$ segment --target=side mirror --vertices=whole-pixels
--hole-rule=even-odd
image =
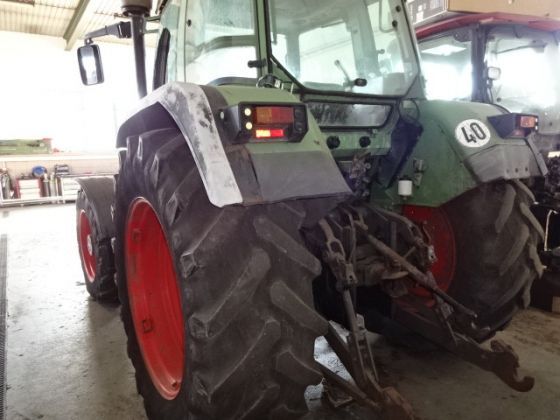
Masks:
[[[77,53],[82,83],[87,86],[99,84],[104,82],[104,77],[99,46],[94,44],[89,44],[78,48]]]

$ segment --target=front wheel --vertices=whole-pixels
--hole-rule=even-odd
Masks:
[[[154,131],[130,138],[117,183],[116,224],[116,257],[119,293],[122,304],[122,318],[128,338],[128,353],[135,367],[137,386],[150,419],[198,418],[203,419],[296,419],[307,411],[304,395],[306,387],[321,381],[321,374],[315,369],[313,355],[315,338],[326,333],[327,323],[312,308],[311,280],[320,272],[320,263],[303,245],[298,229],[302,214],[286,204],[217,208],[210,203],[194,162],[183,137],[176,129]]]

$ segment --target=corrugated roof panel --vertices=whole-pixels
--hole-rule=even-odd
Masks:
[[[95,10],[98,13],[112,15],[116,13],[120,13],[121,11],[121,5],[119,1],[111,0],[96,0],[97,6]]]
[[[17,3],[13,1],[6,1],[0,0],[0,31],[12,31],[63,37],[72,19],[79,4],[80,0],[35,0],[34,5]],[[90,6],[76,29],[80,39],[84,34],[111,24],[123,19],[122,17],[114,18],[121,13],[120,0],[90,0]],[[102,41],[129,43],[129,40],[119,40],[113,37],[104,37]],[[150,36],[145,40],[148,46],[154,46],[154,36]]]
[[[60,8],[44,4],[35,4],[35,6],[26,5],[8,2],[1,2],[0,7],[0,30],[40,34],[55,36],[62,36],[74,12],[72,8]]]
[[[36,4],[38,3],[45,4],[60,8],[69,8],[74,9],[78,6],[79,2],[79,0],[35,0]]]

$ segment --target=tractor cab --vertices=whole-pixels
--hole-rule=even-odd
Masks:
[[[481,9],[476,5],[471,7],[430,9],[420,1],[411,1],[409,6],[419,42],[424,76],[426,80],[426,90],[428,98],[485,102],[501,106],[512,112],[535,114],[539,117],[539,132],[543,135],[560,135],[560,81],[557,76],[560,70],[560,20],[553,18],[554,10],[543,11],[543,16],[529,15],[531,8],[523,9],[523,2],[515,9],[511,6],[505,6],[492,1]]]
[[[418,74],[418,65],[405,15],[400,7],[400,2],[387,0],[353,1],[349,4],[332,1],[316,2],[310,5],[292,0],[283,0],[270,3],[270,22],[271,32],[269,37],[273,64],[302,89],[326,92],[387,96],[402,96],[407,93]],[[298,9],[306,18],[294,19],[293,12]]]
[[[237,1],[189,2],[186,6],[185,50],[176,53],[184,56],[184,69],[179,69],[175,77],[194,83],[220,85],[239,84],[255,86],[257,79],[267,75],[275,75],[281,83],[293,92],[332,92],[339,95],[350,94],[389,96],[404,96],[418,75],[418,67],[408,24],[399,0],[370,0],[366,2],[351,0],[351,4],[332,1],[301,2],[292,0],[282,0],[266,3],[267,20],[257,20],[257,11],[252,1]],[[171,6],[163,15],[176,13]],[[272,83],[262,79],[261,84]]]
[[[268,1],[262,12],[252,1],[237,0],[233,1],[187,2],[183,7],[187,17],[184,33],[185,48],[173,52],[184,63],[168,80],[176,79],[194,83],[215,85],[240,84],[255,86],[257,79],[267,75],[275,75],[282,84],[293,92],[332,92],[336,94],[356,94],[386,96],[402,96],[407,93],[418,74],[417,60],[408,23],[400,1],[392,0],[351,1],[343,4],[335,1],[302,2],[291,0]],[[163,11],[163,27],[177,19],[178,8],[171,4]],[[266,12],[266,19],[259,19],[258,13]],[[271,83],[264,80],[260,84]]]

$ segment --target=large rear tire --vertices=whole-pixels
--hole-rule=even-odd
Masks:
[[[111,238],[103,235],[99,220],[91,202],[84,191],[79,190],[76,202],[77,230],[77,237],[81,262],[87,291],[95,300],[112,302],[117,300],[117,289],[115,281],[115,277],[114,258],[111,243]]]
[[[135,367],[138,392],[143,396],[149,419],[266,419],[296,419],[307,411],[304,393],[306,386],[321,381],[321,374],[315,369],[313,355],[315,338],[326,333],[327,323],[312,308],[311,282],[321,269],[320,263],[303,245],[299,230],[303,215],[286,204],[217,208],[209,202],[198,171],[182,135],[175,128],[149,132],[139,137],[130,137],[117,183],[115,216],[116,222],[116,255],[119,295],[122,305],[122,318],[128,338],[128,353]],[[167,302],[164,309],[157,305],[147,309],[137,302],[150,303],[150,293],[160,294],[162,289],[167,291],[154,302]],[[167,336],[164,349],[154,351],[153,336]],[[178,326],[175,343],[165,331],[167,324]],[[160,286],[154,289],[154,276]]]
[[[471,337],[478,341],[484,341],[506,326],[520,309],[528,307],[530,300],[530,292],[533,281],[542,275],[544,268],[538,255],[537,246],[544,236],[542,227],[529,208],[535,197],[524,183],[518,181],[500,182],[482,185],[458,197],[441,207],[437,208],[406,206],[404,212],[406,216],[421,226],[430,238],[438,259],[431,269],[438,286],[467,307],[479,314],[476,323],[482,330]],[[424,289],[415,288],[410,290],[429,306],[435,302]]]
[[[456,246],[456,266],[454,278],[449,288],[449,293],[458,300],[479,314],[478,324],[482,327],[488,326],[491,332],[504,328],[519,309],[528,307],[530,299],[530,291],[533,281],[542,275],[543,267],[538,256],[537,247],[544,235],[542,228],[529,209],[535,198],[528,188],[519,181],[485,184],[455,199],[444,207],[453,228]]]

